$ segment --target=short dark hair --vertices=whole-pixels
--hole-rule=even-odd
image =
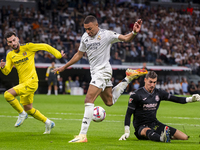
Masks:
[[[7,38],[11,37],[12,35],[16,36],[16,33],[12,31],[9,31],[5,33],[4,37],[7,41]]]
[[[51,63],[53,62],[56,63],[54,58],[53,60],[52,58]]]
[[[96,17],[95,17],[91,15],[90,15],[86,17],[84,21],[84,24],[89,24],[90,22],[94,22],[92,23],[96,22],[97,22],[97,21]]]
[[[150,78],[154,79],[157,78],[158,75],[153,71],[149,71],[146,75],[145,77],[146,79]]]

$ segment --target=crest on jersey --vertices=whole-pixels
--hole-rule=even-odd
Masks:
[[[160,99],[158,95],[156,95],[155,100],[157,101],[161,100]]]
[[[101,40],[101,36],[99,35],[98,34],[97,40]]]
[[[28,54],[25,52],[23,52],[23,56],[26,56]]]
[[[133,100],[133,98],[130,98],[129,101],[130,104]]]

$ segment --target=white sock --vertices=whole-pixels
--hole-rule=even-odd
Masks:
[[[47,117],[47,121],[46,119],[45,124],[50,124],[50,121]]]
[[[51,90],[48,90],[48,95],[50,95],[51,94]]]
[[[23,112],[19,114],[23,114],[23,115],[27,113],[23,110]]]
[[[91,121],[92,119],[94,108],[94,104],[92,103],[85,103],[85,108],[84,117],[82,121],[82,123],[81,130],[79,134],[87,134],[88,129]]]
[[[117,85],[112,89],[112,101],[114,105],[117,100],[121,95],[124,91],[130,82],[129,81],[126,77],[125,79],[124,79]]]
[[[58,91],[56,90],[54,91],[55,95],[58,95]]]

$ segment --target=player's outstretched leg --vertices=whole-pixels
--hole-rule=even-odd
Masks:
[[[126,77],[117,85],[112,89],[112,97],[113,95],[112,99],[113,105],[116,102],[119,97],[124,91],[128,85],[133,79],[137,79],[140,76],[147,74],[149,72],[145,69],[136,69],[138,70],[127,69],[126,72]]]
[[[55,123],[52,121],[48,122],[50,123],[44,123],[46,124],[45,127],[46,128],[44,133],[42,134],[50,134],[51,130],[51,129],[55,127]]]
[[[161,134],[161,138],[163,142],[168,143],[170,142],[170,131],[168,126],[165,126],[164,130]]]
[[[24,120],[28,118],[28,114],[26,112],[22,112],[24,113],[19,114],[17,121],[15,124],[15,127],[18,127],[23,124]]]
[[[87,139],[86,134],[80,134],[77,136],[74,136],[76,137],[72,140],[68,142],[70,143],[80,143],[87,142]]]

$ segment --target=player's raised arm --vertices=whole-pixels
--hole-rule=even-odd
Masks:
[[[141,29],[142,21],[140,18],[138,21],[134,23],[133,30],[132,29],[131,33],[124,35],[119,35],[118,39],[125,42],[129,42],[133,40],[133,39],[137,34],[140,30]]]
[[[57,71],[60,72],[64,71],[65,69],[79,61],[82,57],[84,53],[84,52],[79,51],[76,53],[75,54],[71,59],[71,60],[64,65],[64,66],[54,69],[55,74]]]
[[[4,60],[2,59],[1,58],[0,69],[4,75],[8,75],[11,71],[13,66],[12,61],[11,63],[10,58],[6,57],[6,62],[2,61]]]

